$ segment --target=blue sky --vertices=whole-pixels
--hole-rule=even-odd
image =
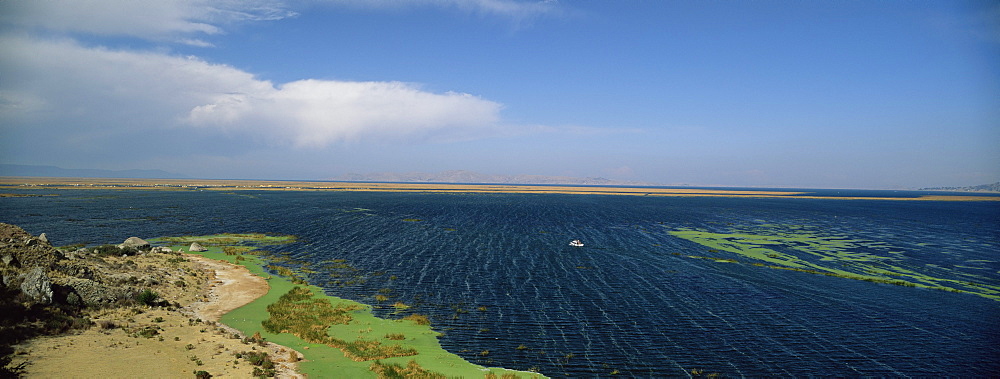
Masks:
[[[904,188],[982,184],[1000,180],[1000,6],[993,1],[516,1],[512,0],[94,1],[0,1],[0,163],[50,165],[67,168],[158,169],[206,178],[323,179],[350,173],[469,170],[490,174],[526,174],[608,178],[666,184],[842,188]]]

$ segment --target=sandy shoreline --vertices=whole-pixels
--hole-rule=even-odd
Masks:
[[[208,279],[201,291],[201,299],[176,310],[159,307],[147,307],[139,309],[109,309],[97,312],[94,316],[98,322],[114,320],[116,327],[107,329],[96,326],[79,333],[37,338],[20,346],[14,362],[28,361],[25,377],[91,378],[96,377],[121,378],[150,377],[191,377],[197,371],[203,370],[218,378],[233,377],[252,377],[254,365],[234,357],[235,353],[246,351],[265,351],[271,356],[278,378],[305,378],[298,372],[297,361],[301,354],[287,347],[268,342],[265,346],[244,343],[245,335],[236,329],[218,322],[224,314],[249,303],[266,294],[269,288],[266,280],[249,272],[246,267],[191,254],[183,254],[196,267],[208,273]],[[135,329],[157,327],[157,337],[143,338],[133,335]]]
[[[185,257],[199,265],[202,269],[212,272],[207,290],[207,301],[193,303],[189,308],[196,317],[200,319],[217,323],[231,333],[242,333],[238,330],[220,322],[223,315],[252,302],[268,293],[270,287],[265,279],[253,274],[244,266],[211,259],[195,254],[184,254]],[[305,378],[298,371],[297,362],[275,360],[277,378]],[[288,347],[269,342],[265,346],[274,357],[292,356],[301,357],[302,354]]]
[[[199,179],[131,179],[95,178],[0,177],[0,187],[23,189],[110,189],[243,191],[250,190],[369,192],[463,193],[510,193],[555,194],[619,195],[632,196],[785,198],[808,199],[927,201],[1000,201],[1000,196],[990,196],[926,195],[912,198],[896,197],[841,197],[809,195],[802,191],[727,189],[627,187],[491,184],[404,183],[323,182],[311,181],[233,180]]]
[[[220,321],[223,315],[233,310],[251,302],[267,293],[269,289],[267,281],[249,272],[244,266],[236,265],[226,262],[214,260],[194,254],[183,254],[186,258],[198,264],[201,268],[214,272],[207,290],[208,301],[195,303],[190,306],[194,314],[203,320],[216,322]]]

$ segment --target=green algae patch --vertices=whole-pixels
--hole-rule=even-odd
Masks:
[[[947,272],[963,279],[949,278],[904,267],[902,253],[884,243],[850,238],[844,236],[824,235],[803,226],[795,225],[783,226],[767,224],[763,226],[768,234],[760,234],[746,230],[734,230],[731,234],[688,229],[670,231],[669,234],[707,247],[714,253],[728,252],[747,260],[753,266],[801,272],[870,282],[975,294],[990,299],[1000,301],[1000,286],[979,283],[982,278],[953,270]],[[726,257],[692,256],[687,257],[733,263],[738,261]]]
[[[162,237],[150,240],[150,242],[174,245],[188,245],[194,241],[206,247],[215,246],[237,246],[249,244],[260,246],[268,246],[285,244],[295,242],[296,237],[287,235],[271,235],[259,233],[225,233],[216,235],[196,236]]]
[[[209,249],[204,252],[191,252],[209,258],[246,266],[250,272],[266,279],[270,287],[266,295],[223,316],[221,322],[250,335],[258,333],[268,341],[291,348],[302,354],[298,370],[310,377],[340,377],[363,378],[392,377],[397,374],[431,378],[469,377],[540,378],[541,374],[475,365],[443,349],[438,340],[439,333],[413,315],[396,320],[374,317],[370,305],[326,295],[320,287],[308,284],[294,272],[289,275],[272,275],[266,269],[270,258],[281,258],[281,255],[254,255],[254,251],[234,247],[263,247],[295,241],[292,236],[271,236],[259,234],[224,234],[222,235],[162,238],[150,240],[157,244],[169,243],[176,250],[196,241]],[[330,263],[350,268],[340,259]]]

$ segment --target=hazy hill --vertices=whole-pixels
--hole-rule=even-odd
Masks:
[[[108,178],[133,178],[156,179],[185,179],[190,177],[183,175],[160,170],[114,170],[92,169],[66,169],[54,166],[30,165],[0,164],[0,176],[54,177]]]
[[[943,187],[925,188],[921,188],[921,190],[949,191],[976,192],[1000,192],[1000,182],[995,182],[997,183],[978,185],[974,186],[960,187]]]
[[[583,178],[559,176],[527,175],[493,175],[463,170],[452,170],[435,173],[416,172],[402,173],[385,172],[379,173],[360,174],[352,173],[331,178],[328,180],[339,181],[390,182],[460,183],[485,183],[508,184],[555,184],[578,185],[636,185],[641,186],[654,184],[615,180],[603,178]]]

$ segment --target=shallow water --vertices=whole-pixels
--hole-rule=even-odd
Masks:
[[[614,372],[631,376],[683,375],[693,369],[730,376],[890,376],[989,375],[1000,371],[1000,302],[985,291],[1000,285],[1000,203],[797,199],[691,198],[576,195],[271,192],[197,192],[50,190],[56,197],[0,198],[0,221],[17,224],[34,234],[45,232],[54,243],[117,243],[132,235],[146,237],[234,232],[259,232],[298,235],[300,241],[275,252],[292,259],[281,264],[309,273],[309,279],[333,295],[378,305],[377,313],[389,317],[395,301],[413,306],[407,312],[429,314],[444,347],[478,364],[525,370],[533,368],[549,376],[605,376]],[[769,247],[772,253],[790,254],[825,268],[853,273],[888,267],[911,276],[890,276],[923,285],[947,285],[967,293],[877,283],[766,267],[748,256],[711,248],[669,233],[682,229],[708,233],[794,236]],[[796,243],[804,232],[823,241],[850,241],[826,256],[812,256]],[[586,247],[568,247],[571,239],[582,239]],[[351,268],[329,264],[342,258]],[[387,294],[389,301],[377,302],[376,294]]]

